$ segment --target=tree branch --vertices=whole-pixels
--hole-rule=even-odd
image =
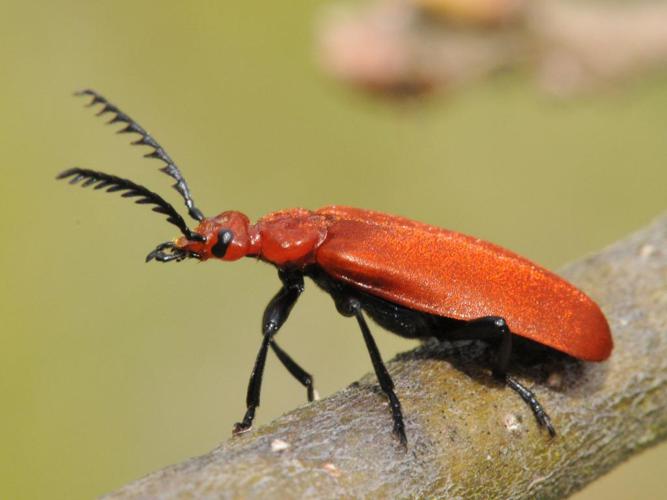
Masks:
[[[513,364],[513,373],[534,390],[552,418],[559,435],[552,439],[537,425],[529,409],[515,393],[494,382],[488,370],[488,349],[479,343],[453,345],[430,342],[411,352],[401,354],[388,365],[403,405],[410,449],[404,452],[391,432],[390,413],[372,375],[328,398],[290,412],[270,424],[223,443],[210,453],[166,468],[130,484],[105,498],[176,498],[227,497],[231,498],[378,497],[510,498],[561,497],[578,490],[636,452],[667,437],[667,214],[646,228],[607,249],[567,267],[561,273],[592,296],[603,307],[612,327],[616,347],[606,363],[585,363],[553,354],[536,365]]]

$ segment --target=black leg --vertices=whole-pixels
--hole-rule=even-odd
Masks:
[[[308,401],[311,402],[316,398],[316,392],[314,389],[313,377],[293,360],[275,341],[273,336],[270,341],[270,346],[283,365],[295,379],[301,383],[306,388]],[[303,292],[304,287],[303,278],[301,274],[292,273],[292,274],[281,271],[279,271],[279,278],[283,284],[283,288],[292,289],[299,292],[299,294]],[[283,323],[286,319],[291,310],[292,304],[286,314]],[[265,316],[269,313],[266,310]]]
[[[540,425],[546,427],[551,437],[556,437],[556,432],[552,424],[550,418],[536,398],[533,392],[528,389],[512,377],[505,375],[505,381],[506,385],[518,393],[521,397],[531,408]]]
[[[311,402],[318,398],[314,389],[313,377],[296,363],[272,338],[269,345],[283,365],[290,373],[297,380],[306,388],[308,401]]]
[[[334,298],[339,312],[346,316],[355,316],[362,332],[374,369],[377,378],[381,388],[389,400],[394,425],[393,430],[404,448],[407,448],[407,440],[400,402],[394,391],[394,384],[382,360],[380,353],[364,318],[360,302],[356,299],[352,298]]]
[[[284,323],[303,290],[303,278],[301,274],[280,271],[279,276],[284,286],[272,299],[265,310],[262,322],[263,339],[251,374],[246,397],[247,410],[242,421],[234,425],[234,434],[246,431],[252,426],[256,408],[260,405],[260,395],[262,379],[268,349],[273,337]],[[303,383],[309,390],[309,397],[312,393],[312,378],[302,369],[285,353],[279,347],[275,346],[276,353],[288,370]],[[310,384],[305,383],[307,377]]]
[[[493,372],[494,376],[505,383],[509,387],[521,396],[531,409],[540,425],[545,427],[553,438],[556,434],[550,418],[532,392],[512,377],[506,374],[511,354],[512,344],[512,334],[503,318],[492,316],[475,319],[467,323],[461,328],[451,333],[448,337],[454,339],[482,339],[487,340],[496,338],[500,341],[495,365]]]

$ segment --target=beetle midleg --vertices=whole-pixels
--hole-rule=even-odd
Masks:
[[[405,427],[400,402],[394,391],[394,384],[384,364],[379,351],[365,319],[363,315],[361,304],[358,299],[350,297],[335,297],[336,305],[339,312],[345,316],[355,316],[362,332],[366,346],[368,351],[378,380],[381,388],[389,400],[394,425],[393,430],[403,446],[407,448],[407,440],[405,432]]]
[[[284,285],[266,307],[262,321],[263,340],[252,371],[247,391],[246,401],[247,409],[242,422],[236,423],[233,432],[237,434],[248,430],[252,425],[256,409],[260,404],[260,395],[262,379],[268,348],[271,344],[274,336],[287,319],[294,305],[304,289],[303,276],[299,273],[291,273],[281,270],[278,274]],[[310,399],[312,392],[312,377],[295,363],[283,350],[276,346],[274,350],[282,362],[291,373],[306,385]],[[310,381],[310,385],[306,384],[306,379]]]
[[[524,401],[529,405],[540,425],[546,427],[551,436],[555,436],[556,432],[547,413],[537,399],[534,393],[507,374],[512,347],[512,333],[509,329],[506,322],[502,317],[488,316],[475,319],[468,322],[459,329],[448,333],[448,339],[478,339],[482,340],[499,339],[500,343],[498,349],[495,366],[493,370],[494,376],[505,383],[509,387],[521,396]]]

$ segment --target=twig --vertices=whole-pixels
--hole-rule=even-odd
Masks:
[[[208,454],[165,468],[131,484],[105,498],[313,498],[352,497],[535,498],[561,497],[578,490],[636,452],[667,437],[667,214],[646,228],[603,251],[567,267],[562,274],[586,291],[601,304],[611,324],[616,346],[609,362],[584,363],[554,355],[534,366],[518,365],[514,373],[534,390],[551,415],[559,435],[553,439],[537,426],[529,409],[512,392],[496,384],[485,369],[488,351],[482,344],[448,345],[431,342],[388,363],[407,417],[408,452],[403,451],[393,436],[385,400],[371,375],[324,400],[290,412],[270,424],[223,443]]]

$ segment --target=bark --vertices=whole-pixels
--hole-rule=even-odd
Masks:
[[[558,435],[551,439],[545,430],[538,427],[530,410],[516,394],[493,381],[488,369],[489,348],[477,342],[455,345],[430,342],[387,363],[403,405],[409,444],[406,453],[391,432],[391,420],[386,401],[371,375],[326,399],[298,408],[269,424],[221,444],[209,453],[160,470],[128,485],[105,498],[330,498],[334,497],[550,498],[568,496],[634,454],[667,436],[667,214],[644,229],[598,253],[566,267],[561,274],[592,296],[602,307],[612,326],[615,345],[611,358],[605,363],[584,363],[552,353],[535,365],[516,359],[511,372],[532,389],[552,417]]]

